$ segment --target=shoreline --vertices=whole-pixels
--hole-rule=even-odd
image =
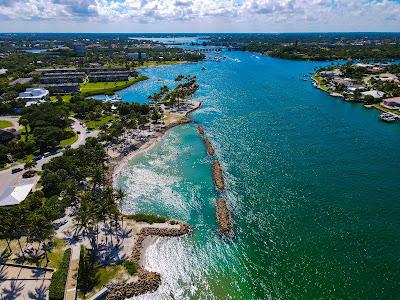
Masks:
[[[183,114],[183,119],[173,122],[167,125],[165,129],[160,132],[156,137],[152,137],[138,148],[134,150],[129,151],[126,155],[116,158],[110,159],[109,170],[109,180],[113,186],[122,172],[128,165],[131,160],[143,154],[148,150],[155,146],[158,142],[162,140],[168,130],[181,125],[190,123],[195,122],[189,118],[190,114],[199,109],[202,105],[202,101],[191,101],[196,106]]]

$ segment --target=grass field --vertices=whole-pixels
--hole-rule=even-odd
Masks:
[[[78,136],[74,131],[73,133],[74,135],[70,138],[60,141],[60,146],[64,147],[70,145],[71,145],[77,141],[78,140]],[[72,129],[71,128],[67,128],[66,131],[72,131]]]
[[[7,127],[12,127],[13,125],[10,121],[4,120],[0,120],[0,129],[9,128]]]
[[[70,103],[70,100],[72,96],[73,95],[61,95],[62,98],[64,102],[68,103],[69,101]],[[55,101],[57,100],[57,96],[51,96],[50,99],[51,101]]]
[[[95,95],[113,93],[120,90],[124,89],[138,82],[149,79],[148,78],[147,76],[140,75],[142,76],[128,80],[130,81],[114,82],[89,82],[81,84],[81,88],[80,90],[82,95],[87,96],[91,96]]]
[[[106,124],[110,123],[112,121],[117,119],[117,117],[113,115],[111,116],[105,116],[97,120],[85,120],[84,122],[88,129],[97,130],[103,125]]]

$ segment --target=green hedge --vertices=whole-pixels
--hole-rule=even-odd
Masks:
[[[150,224],[157,223],[164,223],[168,221],[168,219],[167,218],[155,215],[143,214],[135,214],[131,215],[126,215],[126,218],[134,220],[138,222],[145,222]]]
[[[59,266],[52,276],[51,281],[49,288],[49,299],[52,300],[60,300],[64,299],[64,295],[65,287],[67,279],[71,254],[71,249],[67,249],[64,253],[63,258]]]

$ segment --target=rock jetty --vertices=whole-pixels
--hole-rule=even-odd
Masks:
[[[203,126],[202,125],[198,125],[197,127],[199,134],[204,135],[205,134],[205,130]]]
[[[180,226],[176,228],[166,228],[146,227],[142,228],[138,235],[129,260],[135,263],[138,269],[138,278],[137,282],[125,283],[118,282],[107,285],[108,293],[106,299],[109,300],[122,300],[150,292],[153,292],[157,290],[161,283],[160,273],[146,271],[141,263],[141,259],[144,239],[149,236],[168,237],[175,237],[184,235],[190,233],[191,229],[190,226],[181,222],[170,223],[171,225],[175,224]]]
[[[231,214],[229,209],[224,199],[218,199],[216,202],[216,208],[217,222],[219,226],[221,233],[226,234],[230,233],[232,230],[232,223]]]
[[[218,160],[214,160],[213,163],[213,176],[215,185],[218,192],[223,192],[225,188],[225,186],[222,169],[219,161]]]
[[[213,156],[215,155],[215,151],[212,144],[211,143],[208,138],[205,137],[204,140],[204,142],[207,148],[207,152],[209,156]]]

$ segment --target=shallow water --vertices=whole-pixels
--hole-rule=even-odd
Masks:
[[[235,222],[235,239],[231,241],[223,240],[218,234],[215,219],[214,201],[216,197],[211,175],[211,164],[194,124],[181,126],[170,130],[162,141],[143,155],[132,160],[117,182],[128,194],[127,212],[143,212],[164,215],[183,220],[193,226],[193,236],[176,239],[161,239],[149,248],[146,258],[148,268],[161,273],[163,284],[156,293],[141,296],[137,299],[397,299],[400,292],[400,124],[388,124],[380,122],[378,113],[331,97],[313,87],[311,83],[302,80],[304,75],[323,63],[288,61],[239,52],[226,52],[227,59],[222,62],[206,62],[146,69],[144,73],[152,78],[149,82],[134,86],[127,96],[142,95],[144,99],[164,84],[170,85],[178,74],[197,75],[201,87],[196,97],[203,100],[203,107],[192,116],[196,121],[204,126],[226,171],[227,199],[233,210]]]

